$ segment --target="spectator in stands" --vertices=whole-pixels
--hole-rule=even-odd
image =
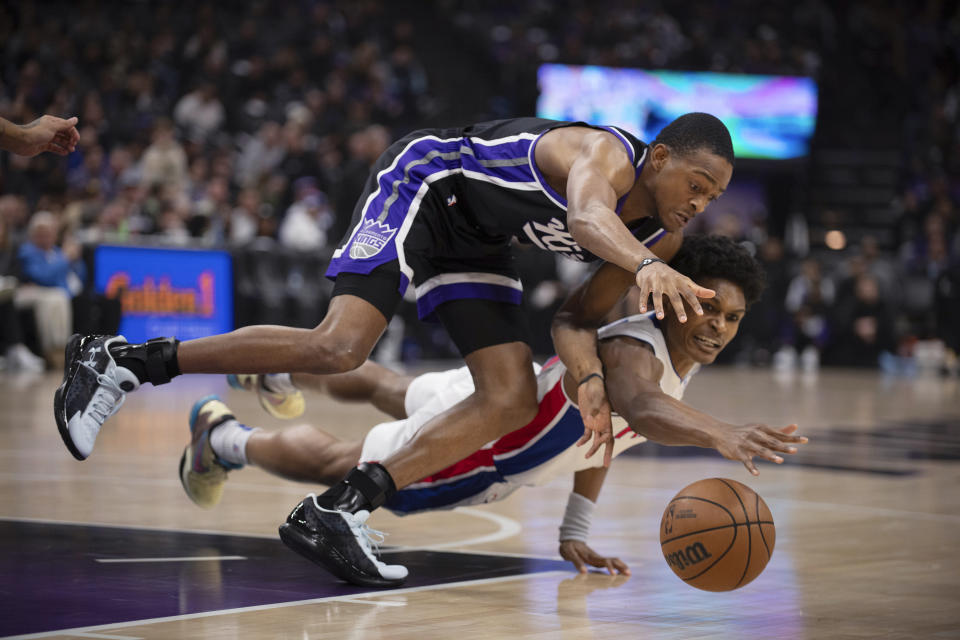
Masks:
[[[876,367],[882,353],[891,353],[895,351],[894,329],[891,308],[882,300],[880,286],[876,277],[865,269],[853,279],[852,297],[839,297],[832,325],[836,328],[826,360],[831,364],[854,367]]]
[[[29,350],[25,345],[20,316],[13,302],[20,282],[13,274],[17,272],[16,242],[13,237],[13,223],[17,217],[21,199],[14,196],[3,196],[0,200],[0,370],[40,372],[44,370],[44,362]]]
[[[789,315],[784,334],[784,346],[774,355],[774,366],[780,369],[788,370],[794,367],[799,353],[803,370],[809,372],[815,371],[819,368],[820,353],[829,339],[830,331],[828,320],[828,311],[835,297],[835,288],[831,279],[823,275],[820,263],[814,258],[808,258],[802,262],[800,273],[791,280],[786,293],[785,307]]]
[[[28,227],[28,240],[21,245],[18,252],[20,271],[23,283],[15,293],[15,303],[18,308],[33,308],[39,344],[49,367],[56,369],[63,366],[63,351],[73,327],[73,315],[71,299],[82,291],[85,268],[80,258],[80,248],[77,243],[70,241],[65,242],[62,249],[56,245],[60,222],[49,212],[39,211],[31,217]]]
[[[333,223],[334,219],[325,194],[317,188],[314,179],[305,177],[295,180],[296,200],[288,209],[279,230],[279,240],[282,245],[300,251],[316,251],[324,248],[327,243],[327,233]]]
[[[152,144],[145,150],[142,161],[142,183],[149,187],[156,185],[182,188],[186,185],[188,163],[187,156],[183,148],[176,139],[173,122],[167,118],[161,118],[156,123],[154,127]]]
[[[200,142],[206,142],[219,132],[225,121],[225,110],[217,95],[217,88],[215,84],[205,80],[196,89],[182,97],[178,102],[174,110],[174,121],[183,129],[190,140]]]

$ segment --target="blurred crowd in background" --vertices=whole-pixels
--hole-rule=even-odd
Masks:
[[[0,306],[33,310],[36,326],[23,328],[24,313],[0,313],[0,352],[9,368],[37,368],[69,328],[39,326],[48,312],[73,326],[111,318],[116,310],[92,293],[80,249],[108,241],[257,249],[257,254],[328,256],[346,229],[371,165],[391,141],[418,127],[455,125],[483,119],[534,114],[537,66],[542,62],[814,76],[822,89],[815,145],[869,146],[890,139],[902,156],[889,206],[897,228],[881,237],[848,229],[849,244],[834,251],[804,222],[820,214],[798,202],[794,211],[772,210],[754,225],[731,224],[728,216],[703,215],[698,228],[748,241],[768,268],[769,291],[750,316],[730,359],[812,371],[822,364],[875,367],[901,373],[926,368],[955,372],[960,331],[960,9],[951,3],[793,2],[693,2],[685,4],[532,0],[528,2],[436,0],[407,7],[372,1],[268,3],[89,2],[0,5],[0,115],[23,124],[45,113],[80,116],[80,146],[69,157],[0,155],[0,282]],[[521,255],[538,353],[551,350],[545,326],[555,306],[584,273],[577,265],[555,263],[552,255]],[[449,343],[431,328],[393,326],[391,359],[453,356]]]

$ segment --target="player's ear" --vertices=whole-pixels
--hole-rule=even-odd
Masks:
[[[657,143],[651,149],[651,158],[650,160],[654,169],[660,171],[666,163],[669,157],[670,152],[668,147],[661,143]]]

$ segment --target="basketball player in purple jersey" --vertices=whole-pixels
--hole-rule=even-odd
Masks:
[[[398,489],[440,470],[530,420],[537,412],[537,387],[519,305],[522,287],[513,266],[510,243],[513,238],[580,260],[603,259],[616,267],[599,271],[591,280],[608,280],[605,290],[622,292],[621,270],[640,288],[642,312],[650,296],[661,319],[665,295],[681,321],[686,321],[685,300],[696,314],[703,313],[698,300],[714,294],[665,265],[679,246],[683,226],[725,190],[734,169],[732,144],[726,127],[713,116],[694,112],[671,122],[649,146],[618,128],[526,118],[483,123],[460,129],[416,131],[391,146],[377,162],[354,212],[354,223],[336,253],[326,274],[336,280],[330,308],[321,325],[311,330],[272,326],[246,327],[230,333],[181,343],[172,338],[157,338],[142,344],[129,344],[120,336],[74,336],[68,345],[64,380],[55,395],[55,417],[64,442],[75,458],[86,459],[105,420],[119,409],[126,393],[146,382],[161,384],[182,373],[345,372],[362,364],[385,329],[404,291],[413,286],[421,318],[441,320],[463,356],[474,380],[475,392],[423,426],[414,440],[378,463],[362,463],[321,497],[326,510],[310,513],[310,526],[342,531],[345,516],[378,507]],[[611,439],[596,354],[571,354],[568,349],[595,348],[594,306],[557,349],[561,359],[575,363],[587,413],[586,428],[598,433],[595,446]],[[330,538],[328,548],[340,555],[349,541]]]
[[[735,336],[746,310],[760,295],[763,285],[762,267],[747,251],[730,239],[717,236],[688,237],[671,266],[716,290],[716,297],[703,303],[706,313],[682,325],[672,313],[660,323],[649,313],[627,317],[604,326],[599,332],[601,356],[612,401],[617,409],[613,456],[649,438],[665,444],[713,447],[730,459],[740,461],[755,475],[754,455],[778,463],[806,439],[792,434],[795,424],[778,430],[761,424],[734,425],[724,423],[680,403],[688,383],[701,365],[709,364]],[[285,478],[332,485],[359,462],[381,460],[413,439],[420,426],[474,391],[467,368],[426,374],[410,379],[369,361],[352,373],[329,376],[297,374],[291,378],[301,387],[324,392],[338,399],[370,402],[397,419],[374,427],[362,440],[342,441],[308,424],[271,432],[250,428],[237,422],[227,406],[214,396],[198,400],[191,415],[191,440],[180,462],[181,481],[189,497],[200,506],[211,507],[220,501],[228,471],[250,463]],[[574,486],[560,530],[560,554],[584,572],[587,565],[607,568],[611,572],[630,572],[624,562],[598,554],[587,543],[590,521],[607,470],[599,451],[586,458],[576,444],[585,429],[576,402],[577,380],[555,356],[535,372],[538,384],[539,413],[526,425],[488,444],[459,461],[392,494],[383,507],[401,515],[501,500],[524,486],[541,486],[566,473],[574,473]],[[302,393],[269,393],[253,375],[238,381],[248,390],[256,391],[271,413],[288,400]],[[379,575],[371,584],[391,584],[406,575],[403,567],[384,565],[371,550],[366,559]],[[295,519],[282,534],[299,545]],[[356,579],[334,563],[330,570],[346,579]],[[359,514],[353,524],[366,532],[366,514]]]

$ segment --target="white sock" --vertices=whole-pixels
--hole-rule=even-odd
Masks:
[[[247,464],[246,449],[247,442],[253,433],[258,430],[246,426],[235,420],[229,420],[211,430],[209,436],[211,446],[215,454],[223,460],[229,463],[243,465]]]
[[[266,389],[275,393],[292,394],[299,390],[294,384],[290,373],[279,373],[277,374],[265,374],[262,378],[262,383]]]

